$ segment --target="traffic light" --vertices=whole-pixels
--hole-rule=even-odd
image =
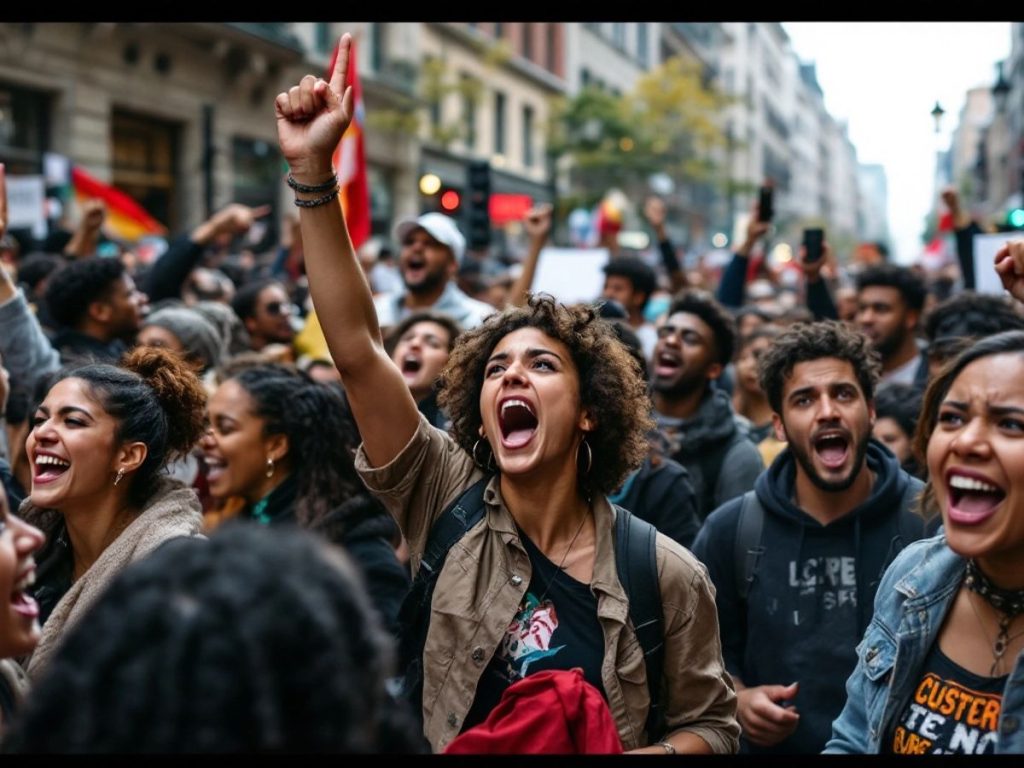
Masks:
[[[1010,226],[1016,229],[1020,229],[1024,228],[1024,208],[1017,207],[1008,212],[1007,220]]]
[[[442,188],[439,197],[440,211],[450,216],[458,212],[461,202],[461,195],[456,189],[450,188]]]
[[[491,226],[489,210],[489,204],[491,192],[491,169],[488,161],[471,161],[467,169],[468,193],[467,220],[468,248],[475,250],[482,250],[489,247],[491,239]]]

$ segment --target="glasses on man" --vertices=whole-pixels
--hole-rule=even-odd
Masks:
[[[290,302],[274,301],[265,305],[265,310],[268,314],[273,316],[284,315],[291,315],[293,310]]]

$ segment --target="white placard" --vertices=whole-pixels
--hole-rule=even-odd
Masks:
[[[590,302],[599,298],[603,289],[605,277],[602,268],[609,262],[609,252],[605,248],[567,248],[545,247],[540,254],[537,270],[531,291],[535,293],[542,292],[549,293],[563,303]]]
[[[8,200],[8,228],[31,228],[33,236],[40,239],[46,236],[47,228],[45,210],[45,182],[43,176],[8,176],[6,181]]]
[[[71,182],[70,161],[68,157],[57,153],[48,152],[43,154],[44,175],[48,186],[55,187],[68,186]]]
[[[1000,280],[994,268],[994,258],[998,250],[1010,240],[1014,238],[1015,233],[999,233],[995,234],[977,234],[973,236],[975,290],[980,293],[1003,295],[1004,291]]]

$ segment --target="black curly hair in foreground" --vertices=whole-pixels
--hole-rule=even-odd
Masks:
[[[653,426],[650,400],[638,365],[621,342],[609,322],[601,318],[594,307],[582,304],[563,305],[548,294],[530,295],[526,306],[509,308],[489,316],[482,325],[461,335],[440,378],[439,404],[453,417],[451,435],[470,454],[478,438],[481,422],[480,397],[488,361],[494,349],[506,335],[524,328],[535,328],[566,345],[578,372],[580,402],[596,416],[597,427],[586,436],[592,452],[592,471],[579,479],[584,487],[607,494],[618,488],[627,474],[641,464],[648,452],[647,433]]]
[[[109,753],[276,752],[418,752],[424,744],[410,713],[386,691],[385,680],[393,671],[393,650],[367,600],[364,586],[344,553],[298,528],[266,528],[233,521],[216,530],[208,540],[172,539],[148,557],[124,570],[66,638],[3,745],[7,752]]]

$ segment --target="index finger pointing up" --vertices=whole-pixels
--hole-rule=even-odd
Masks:
[[[348,66],[352,40],[350,33],[344,33],[339,40],[334,66],[329,83],[331,90],[335,92],[340,99],[344,92],[346,83]]]

